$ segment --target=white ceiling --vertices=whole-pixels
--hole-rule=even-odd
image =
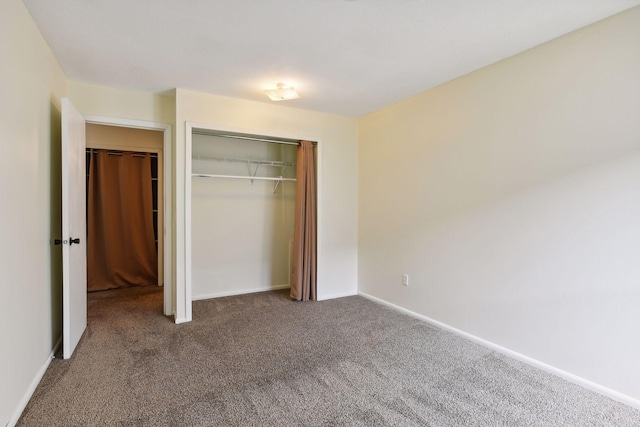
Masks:
[[[23,0],[68,77],[75,81],[155,92],[179,88],[271,103],[260,90],[280,82],[293,84],[301,95],[299,100],[283,101],[282,105],[352,116],[364,115],[579,28],[640,4],[640,0],[187,0]]]

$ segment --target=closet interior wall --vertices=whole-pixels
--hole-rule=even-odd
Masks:
[[[193,176],[191,200],[192,248],[192,299],[204,299],[228,295],[286,288],[290,286],[291,260],[295,198],[295,181],[278,181],[201,177]],[[257,141],[232,139],[218,136],[193,134],[192,143],[192,173],[197,174],[295,178],[295,167],[297,146]],[[284,168],[280,163],[288,164]]]

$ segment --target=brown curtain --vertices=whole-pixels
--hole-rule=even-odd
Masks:
[[[150,155],[143,153],[122,152],[112,153],[102,150],[92,150],[89,166],[87,218],[87,268],[88,292],[134,286],[157,284],[157,254],[153,226],[151,168]]]
[[[314,149],[312,143],[308,141],[302,141],[298,149],[297,157],[296,194],[294,225],[293,258],[293,266],[290,295],[293,299],[301,301],[316,300],[316,195]]]

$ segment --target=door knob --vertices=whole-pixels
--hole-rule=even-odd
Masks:
[[[80,242],[80,238],[76,238],[74,239],[72,238],[67,241],[67,240],[54,239],[54,245],[67,244],[68,242],[70,246],[73,244],[79,244]]]

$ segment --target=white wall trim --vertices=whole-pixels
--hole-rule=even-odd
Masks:
[[[55,357],[56,352],[59,350],[62,342],[62,336],[60,336],[55,344],[53,349],[46,359],[41,367],[36,374],[27,390],[20,401],[7,425],[9,427],[15,426],[38,386],[51,362]]]
[[[216,293],[201,295],[192,297],[192,301],[200,300],[204,300],[223,297],[241,295],[271,291],[286,289],[290,288],[290,284],[283,284],[281,285],[276,285],[268,287],[264,287],[254,288],[237,291],[231,291]]]
[[[458,329],[423,315],[414,312],[363,292],[358,292],[358,294],[368,299],[386,306],[455,334],[512,358],[562,378],[568,381],[593,391],[634,408],[640,409],[640,400],[634,398],[563,370],[557,368],[540,361],[509,349],[484,339]]]
[[[346,297],[358,295],[358,293],[356,292],[347,292],[345,293],[337,293],[326,295],[321,296],[323,297],[318,297],[318,301],[321,301],[333,299]]]
[[[88,146],[85,148],[91,148],[101,150],[127,151],[131,151],[143,153],[153,153],[158,154],[162,152],[162,149],[155,148],[151,147],[147,147],[131,145],[126,145],[110,144],[99,144],[99,146],[90,147]]]
[[[179,210],[184,210],[184,279],[184,291],[183,291],[181,307],[184,305],[185,321],[192,321],[192,263],[191,254],[192,240],[191,236],[192,228],[191,220],[192,194],[192,148],[193,124],[190,122],[185,122],[185,152],[184,203],[184,207],[178,207]]]
[[[164,284],[164,299],[163,310],[164,314],[168,316],[176,314],[175,302],[173,297],[175,285],[173,281],[172,268],[173,263],[172,256],[172,223],[173,219],[172,198],[172,187],[173,183],[172,170],[173,155],[172,146],[172,128],[170,124],[155,122],[102,116],[88,115],[85,118],[86,123],[111,126],[158,131],[163,131],[163,193],[164,208],[163,218],[164,270],[163,274]],[[144,151],[153,152],[153,150],[144,149]]]
[[[111,126],[120,127],[124,127],[141,129],[152,130],[158,130],[171,129],[171,125],[157,122],[112,117],[93,115],[84,115],[85,119],[87,123]]]

